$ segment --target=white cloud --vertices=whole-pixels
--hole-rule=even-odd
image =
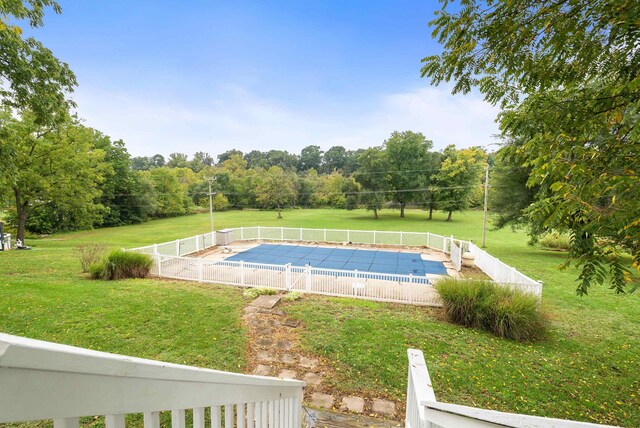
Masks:
[[[94,127],[116,139],[122,138],[133,155],[179,152],[190,154],[201,151],[217,154],[233,148],[245,151],[256,150],[282,149],[297,153],[306,145],[317,144],[326,149],[334,145],[342,145],[349,149],[379,145],[394,131],[412,130],[421,132],[435,143],[435,149],[441,149],[452,143],[461,148],[476,145],[487,146],[495,141],[490,137],[498,131],[494,120],[498,110],[484,102],[478,95],[452,96],[446,88],[421,88],[409,92],[380,96],[354,111],[353,105],[341,112],[320,103],[303,107],[288,105],[281,101],[264,98],[239,87],[228,87],[221,91],[205,105],[199,106],[161,96],[146,96],[80,88],[76,94],[79,115],[85,119],[88,126]]]

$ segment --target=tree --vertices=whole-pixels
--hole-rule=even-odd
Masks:
[[[169,159],[166,163],[166,166],[170,168],[185,168],[189,167],[188,155],[181,153],[172,153],[169,155]]]
[[[348,177],[343,180],[341,190],[344,196],[344,208],[347,210],[352,210],[358,207],[359,198],[360,186],[356,180],[352,177]]]
[[[319,176],[317,171],[313,168],[311,168],[303,175],[299,177],[298,183],[298,187],[299,191],[297,199],[299,206],[303,206],[308,207],[312,206],[313,196],[318,188],[319,182]]]
[[[252,150],[252,151],[244,155],[244,159],[246,160],[248,168],[268,168],[269,166],[266,152],[262,152],[258,150]]]
[[[190,169],[196,173],[200,172],[204,167],[208,166],[212,166],[214,163],[214,159],[207,153],[200,151],[195,153],[193,159],[188,164]]]
[[[569,232],[571,239],[569,261],[576,261],[581,270],[577,292],[584,295],[592,283],[602,283],[609,278],[616,292],[623,292],[630,277],[620,259],[623,250],[631,254],[635,268],[640,268],[640,187],[638,183],[640,140],[640,51],[637,44],[638,36],[637,18],[640,14],[640,3],[631,0],[565,1],[541,0],[490,1],[467,1],[453,13],[449,12],[447,2],[431,25],[444,50],[443,54],[425,58],[422,73],[437,84],[443,81],[454,81],[453,93],[466,93],[476,86],[488,101],[501,106],[500,127],[506,142],[505,150],[518,166],[531,170],[527,185],[537,189],[534,203],[524,211],[533,237],[552,229]]]
[[[450,145],[443,152],[444,158],[437,173],[433,177],[433,184],[435,188],[435,195],[438,207],[448,214],[447,221],[451,221],[453,212],[462,210],[468,207],[469,202],[469,198],[473,191],[474,187],[480,184],[480,179],[483,168],[485,164],[486,154],[481,150],[476,148],[456,150],[454,145]]]
[[[319,146],[315,145],[310,145],[305,147],[301,151],[297,167],[298,171],[307,171],[313,168],[317,171],[321,168],[323,153]]]
[[[78,228],[90,228],[103,209],[102,205],[93,203],[100,193],[98,185],[103,179],[106,166],[102,162],[105,152],[92,146],[93,131],[71,121],[45,127],[38,125],[36,115],[26,112],[19,120],[6,110],[0,116],[0,145],[4,154],[11,156],[7,163],[10,167],[4,168],[0,177],[0,192],[11,192],[15,203],[17,230],[17,239],[24,241],[27,219],[31,212],[44,206],[55,208],[59,222],[73,223]]]
[[[150,160],[151,166],[152,168],[156,168],[165,166],[166,162],[165,161],[165,157],[160,154],[155,154],[155,155],[151,157],[151,162]]]
[[[104,135],[97,131],[93,130],[93,146],[105,153],[104,161],[109,167],[104,173],[104,180],[100,183],[99,188],[101,195],[97,200],[105,208],[105,212],[101,218],[93,223],[97,226],[115,226],[138,223],[147,220],[155,211],[156,202],[149,182],[143,180],[139,172],[130,168],[130,156],[122,139],[112,142],[109,137]]]
[[[221,164],[228,160],[234,155],[239,155],[241,158],[243,154],[240,150],[233,149],[225,152],[219,155],[218,156],[218,164]]]
[[[514,228],[528,225],[527,209],[535,202],[536,195],[539,190],[538,186],[531,187],[527,185],[531,172],[531,168],[521,166],[508,155],[507,151],[501,149],[496,157],[494,166],[491,170],[489,193],[489,206],[492,212],[496,214],[494,218],[494,223],[497,228],[502,228],[509,225]]]
[[[432,220],[434,209],[438,209],[437,197],[436,192],[437,188],[436,181],[438,172],[439,172],[444,155],[438,152],[429,152],[427,155],[427,159],[425,163],[425,173],[423,186],[425,189],[420,198],[425,207],[429,211],[428,220]]]
[[[350,150],[346,152],[346,158],[345,163],[342,170],[343,174],[347,175],[352,174],[359,168],[359,159],[362,154],[366,150],[361,148],[354,151]]]
[[[390,138],[384,142],[384,149],[386,152],[388,171],[388,181],[390,190],[393,192],[393,197],[400,207],[400,217],[404,217],[404,210],[407,203],[416,201],[420,194],[419,189],[423,182],[425,163],[429,151],[432,147],[432,142],[424,137],[421,133],[417,133],[410,131],[393,132]]]
[[[163,217],[182,215],[191,211],[192,206],[192,202],[188,196],[186,186],[182,184],[178,175],[178,169],[173,169],[166,167],[155,168],[149,171],[143,172],[144,177],[148,178],[153,185],[156,202],[156,215]],[[193,171],[186,169],[191,173]]]
[[[270,150],[267,154],[267,162],[269,167],[274,166],[278,166],[283,169],[290,170],[295,170],[298,160],[296,156],[291,154],[286,151],[278,150]]]
[[[326,206],[340,208],[345,207],[346,198],[343,189],[347,180],[346,178],[336,171],[331,172],[333,173],[319,176],[316,183],[315,190],[311,198],[312,205],[316,207]]]
[[[61,13],[61,7],[53,0],[4,1],[0,5],[0,76],[3,81],[0,91],[3,104],[19,111],[29,110],[33,123],[40,125],[50,125],[58,121],[64,120],[70,107],[74,105],[67,95],[77,84],[75,76],[66,63],[59,61],[52,52],[32,37],[23,38],[23,30],[17,25],[11,22],[12,17],[18,22],[23,22],[33,28],[42,27],[45,8],[51,7],[55,13]]]
[[[293,203],[297,192],[295,185],[294,175],[277,166],[273,166],[261,174],[256,187],[256,194],[257,201],[267,207],[274,207],[277,209],[278,219],[282,219],[281,209],[284,205]]]
[[[386,200],[386,193],[390,181],[388,161],[386,154],[381,148],[368,148],[359,157],[360,168],[354,174],[355,180],[361,185],[360,202],[364,204],[368,210],[373,210],[375,220],[379,218],[378,211],[383,208]]]
[[[333,146],[324,153],[322,168],[322,172],[328,174],[334,171],[341,171],[345,165],[347,161],[347,152],[345,148],[341,146]]]
[[[137,156],[130,159],[130,168],[135,171],[143,171],[151,169],[153,167],[151,158],[144,156]]]

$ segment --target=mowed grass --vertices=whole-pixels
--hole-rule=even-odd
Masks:
[[[595,287],[586,298],[575,296],[576,270],[557,271],[564,255],[528,246],[525,233],[489,230],[486,250],[532,277],[544,281],[543,308],[550,316],[551,331],[543,341],[524,344],[502,339],[480,331],[443,323],[438,310],[345,299],[310,297],[287,304],[289,312],[303,321],[302,345],[334,363],[339,376],[330,380],[334,387],[350,393],[364,391],[404,401],[407,375],[406,348],[423,349],[438,400],[501,410],[630,426],[640,426],[640,355],[640,298],[637,294],[617,296],[605,287]],[[234,288],[149,280],[127,281],[108,283],[87,281],[82,275],[72,248],[79,243],[94,240],[116,247],[130,247],[172,240],[209,231],[207,213],[124,227],[71,233],[28,242],[35,250],[0,254],[0,331],[125,354],[236,371],[243,367],[245,338],[240,322],[241,296]],[[296,227],[426,231],[481,242],[482,212],[456,213],[452,222],[446,222],[440,213],[430,222],[423,211],[409,210],[403,220],[395,210],[382,211],[380,221],[364,210],[292,210],[284,213],[284,220],[276,220],[276,213],[252,211],[215,213],[216,228],[261,225]]]

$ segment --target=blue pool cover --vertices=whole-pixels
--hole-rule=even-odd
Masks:
[[[239,253],[228,258],[226,260],[282,265],[290,263],[295,266],[302,266],[309,265],[317,268],[338,269],[342,270],[409,275],[422,275],[429,274],[446,275],[446,270],[442,262],[423,260],[419,253],[414,253],[391,251],[318,247],[295,245],[273,244],[261,244],[249,250]]]

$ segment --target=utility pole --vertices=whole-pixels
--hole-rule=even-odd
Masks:
[[[484,217],[483,226],[482,245],[483,249],[486,245],[486,228],[487,222],[488,200],[488,196],[489,174],[489,166],[487,165],[485,170],[484,203]]]
[[[213,212],[212,195],[213,197],[212,188],[212,181],[216,179],[213,177],[208,179],[209,190],[208,194],[209,198],[209,203],[210,219],[211,233],[215,232],[214,227]]]

